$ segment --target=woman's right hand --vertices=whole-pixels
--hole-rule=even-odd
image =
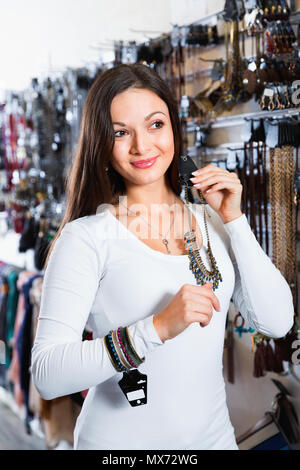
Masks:
[[[153,317],[153,325],[162,342],[169,340],[175,337],[188,327],[192,322],[199,322],[201,326],[208,326],[213,314],[213,308],[220,312],[220,304],[218,299],[212,290],[212,282],[201,286],[188,284],[183,285],[167,306],[167,307]]]

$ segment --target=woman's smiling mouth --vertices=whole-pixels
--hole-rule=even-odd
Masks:
[[[158,156],[150,159],[142,160],[135,162],[131,162],[132,165],[138,168],[147,168],[153,165],[157,159],[158,157]]]

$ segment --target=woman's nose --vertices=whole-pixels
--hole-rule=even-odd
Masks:
[[[151,141],[149,137],[145,133],[141,132],[136,132],[133,137],[131,143],[131,153],[145,155],[151,150]]]

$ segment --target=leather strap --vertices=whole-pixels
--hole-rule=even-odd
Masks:
[[[257,169],[256,182],[257,204],[258,215],[259,225],[259,242],[261,246],[262,248],[263,246],[263,232],[262,211],[263,199],[262,194],[263,190],[262,177],[262,158],[260,144],[258,141],[257,146]]]
[[[249,213],[248,208],[248,187],[247,176],[248,158],[247,143],[244,143],[244,159],[243,168],[241,174],[242,178],[241,180],[243,187],[242,199],[243,207],[243,211],[244,211],[247,218],[248,218]]]
[[[265,236],[265,250],[268,256],[270,255],[269,248],[269,238],[268,217],[268,193],[267,178],[266,157],[266,146],[264,143],[262,146],[262,151],[261,155],[262,155],[263,176],[262,180],[263,190],[263,196],[264,214]]]
[[[249,190],[250,202],[250,224],[255,236],[257,237],[256,216],[256,203],[255,198],[256,200],[255,189],[254,169],[253,160],[253,142],[249,142],[249,184],[250,182],[249,186],[250,192]]]

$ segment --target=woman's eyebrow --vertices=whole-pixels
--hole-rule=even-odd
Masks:
[[[161,111],[156,111],[149,114],[149,115],[145,117],[145,121],[149,120],[154,114],[160,113],[165,115],[166,117],[165,113],[164,113]]]
[[[151,113],[145,117],[145,121],[147,121],[155,114],[160,113],[165,115],[166,116],[162,111],[156,111]],[[126,126],[126,124],[122,122],[116,121],[115,121],[111,124],[115,125]]]

